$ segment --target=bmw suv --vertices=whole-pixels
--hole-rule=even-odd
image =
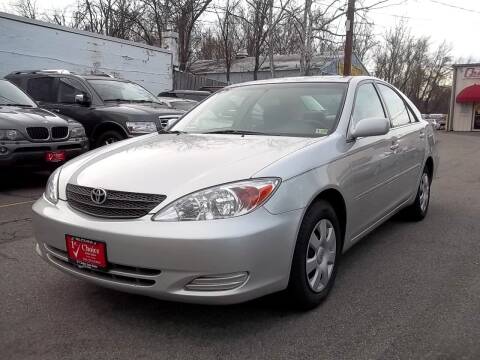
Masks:
[[[8,81],[0,79],[0,168],[16,166],[23,166],[45,168],[55,167],[67,160],[88,151],[89,145],[82,125],[71,119],[62,116],[58,116],[46,110],[38,108],[36,103],[17,87]]]
[[[185,111],[168,108],[163,104],[151,93],[139,85],[131,81],[118,79],[103,75],[95,75],[83,76],[64,70],[42,70],[38,71],[19,71],[9,74],[6,78],[21,88],[37,101],[42,108],[71,117],[83,125],[92,147],[97,147],[138,135],[154,132],[161,129],[181,116]]]

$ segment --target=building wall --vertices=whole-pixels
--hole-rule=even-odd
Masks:
[[[0,13],[0,78],[14,71],[25,70],[63,69],[82,74],[88,74],[94,72],[103,72],[121,78],[137,82],[155,94],[172,88],[172,55],[170,51],[159,48],[99,35],[82,31],[78,31],[58,26],[3,13]]]
[[[310,75],[314,76],[317,75],[343,75],[343,61],[339,60],[334,60],[329,62],[326,66],[321,69],[310,69]],[[247,72],[230,72],[230,84],[243,83],[241,82],[253,81],[253,71]],[[352,59],[352,75],[369,75],[368,72],[355,55]],[[275,74],[275,78],[302,76],[299,68],[297,69],[290,69],[286,70],[276,69]],[[226,83],[227,81],[225,72],[220,73],[202,73],[198,74],[208,78]],[[270,79],[271,77],[271,71],[258,71],[257,76],[257,80]]]
[[[455,131],[472,131],[473,115],[473,103],[468,103],[462,104],[456,102],[456,98],[463,89],[474,84],[480,84],[480,77],[473,77],[468,74],[472,74],[471,68],[476,68],[480,74],[480,66],[464,65],[466,66],[458,66],[454,67],[454,90],[452,93],[451,105],[450,106],[449,129]]]

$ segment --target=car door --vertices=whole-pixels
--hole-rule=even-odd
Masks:
[[[89,138],[97,124],[97,120],[93,112],[90,104],[80,104],[75,102],[75,96],[81,94],[86,95],[91,99],[92,99],[91,95],[87,89],[82,84],[79,80],[71,77],[58,77],[58,80],[56,96],[56,103],[53,110],[63,115],[65,115],[81,123],[84,127]]]
[[[397,195],[394,204],[396,206],[408,200],[417,186],[417,180],[419,179],[425,146],[425,130],[423,124],[418,121],[409,107],[401,95],[391,87],[385,84],[379,83],[377,85],[391,119],[392,127],[391,132],[395,139],[394,150],[396,154],[396,159],[392,181],[390,186],[393,192]]]
[[[392,135],[390,133],[380,136],[360,137],[346,143],[349,148],[345,159],[347,170],[343,187],[350,199],[350,228],[352,240],[356,240],[364,232],[381,219],[391,210],[391,205],[395,196],[391,191],[389,184],[395,161],[395,154],[391,147],[393,142]],[[349,128],[352,129],[359,120],[371,118],[388,117],[373,82],[362,82],[357,89]]]

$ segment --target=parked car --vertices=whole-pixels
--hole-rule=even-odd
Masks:
[[[428,212],[431,184],[438,161],[435,133],[410,100],[388,83],[371,77],[335,77],[271,79],[231,86],[218,92],[186,114],[164,135],[154,134],[111,145],[67,164],[51,175],[43,197],[33,205],[37,253],[55,267],[77,277],[115,289],[178,301],[217,304],[237,303],[286,289],[295,303],[305,308],[313,307],[326,297],[333,285],[341,255],[363,237],[400,210],[413,220],[422,220]]]
[[[432,126],[435,130],[439,130],[441,126],[437,121],[437,119],[433,118],[431,118],[429,114],[421,114],[422,118],[431,124]]]
[[[186,99],[198,101],[202,101],[211,95],[211,92],[207,91],[189,90],[173,90],[169,91],[158,93],[158,97],[168,97]]]
[[[428,116],[429,121],[435,121],[436,124],[438,124],[438,128],[437,129],[441,130],[445,129],[447,116],[446,114],[429,114],[429,118]]]
[[[20,87],[39,103],[41,107],[70,117],[82,124],[93,147],[97,147],[135,136],[155,132],[162,129],[161,123],[169,120],[178,118],[184,112],[168,108],[159,102],[155,96],[139,85],[133,82],[99,75],[84,76],[78,75],[65,70],[20,71],[9,74],[6,78]]]
[[[203,91],[207,91],[211,93],[217,92],[218,91],[224,88],[226,86],[218,85],[213,85],[209,86],[203,86],[198,89],[198,90]]]
[[[184,99],[171,97],[157,97],[161,103],[165,105],[169,108],[183,111],[187,111],[189,110],[198,104],[198,101],[188,99]]]
[[[88,150],[89,146],[83,126],[74,120],[62,118],[48,111],[38,108],[35,102],[22,91],[7,80],[0,79],[0,168],[16,166],[54,167]]]

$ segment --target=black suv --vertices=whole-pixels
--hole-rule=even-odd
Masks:
[[[37,104],[21,90],[9,81],[0,79],[0,169],[21,166],[48,168],[53,168],[67,160],[88,151],[88,142],[82,125],[75,121],[66,117],[56,115],[46,110],[38,108]],[[2,175],[5,170],[1,170]]]
[[[92,147],[96,147],[115,142],[130,137],[160,130],[167,125],[182,115],[184,111],[167,108],[151,93],[136,83],[107,76],[93,75],[83,76],[64,70],[42,70],[38,71],[19,71],[9,74],[6,78],[21,88],[37,101],[40,107],[71,117],[83,125]]]

